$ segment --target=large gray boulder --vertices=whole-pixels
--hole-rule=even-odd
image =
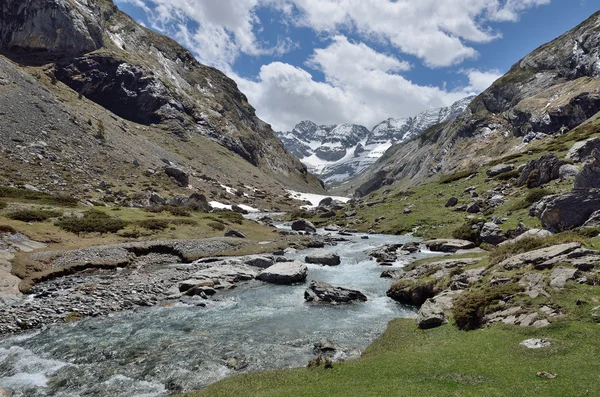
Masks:
[[[507,240],[507,237],[499,226],[492,222],[488,222],[483,225],[480,234],[480,238],[483,242],[495,245],[499,244]]]
[[[427,299],[420,308],[417,317],[417,326],[421,329],[428,329],[436,327],[443,325],[446,321],[446,317],[442,306],[431,299]]]
[[[322,302],[335,304],[344,303],[348,303],[356,300],[359,301],[367,301],[367,297],[362,293],[360,291],[348,289],[340,287],[336,287],[326,283],[313,280],[305,291],[304,296],[305,300],[309,302]]]
[[[562,289],[565,287],[567,280],[573,280],[578,277],[579,273],[577,269],[559,267],[554,270],[551,275],[550,280],[550,286],[555,289]]]
[[[170,166],[166,166],[164,170],[166,174],[167,175],[173,179],[177,184],[183,187],[187,187],[189,184],[189,175],[184,171],[179,168]]]
[[[566,157],[569,160],[578,163],[586,161],[591,155],[594,149],[600,150],[600,138],[596,137],[583,141],[576,142],[569,151]]]
[[[583,168],[579,174],[575,178],[574,189],[587,189],[600,188],[600,152],[598,149],[594,149],[589,160],[585,164]]]
[[[584,225],[595,211],[600,210],[600,189],[575,189],[574,191],[559,195],[547,196],[530,208],[530,215],[538,217],[541,221],[543,227],[552,232],[559,232],[572,229]]]
[[[565,163],[557,157],[553,153],[549,153],[536,160],[529,161],[522,171],[520,176],[517,181],[517,186],[526,186],[530,188],[538,187],[559,178],[560,174],[560,169]]]
[[[494,177],[514,170],[515,168],[514,164],[499,164],[497,165],[492,167],[487,170],[486,173],[489,177]]]
[[[312,264],[317,264],[329,266],[337,266],[341,264],[341,259],[339,255],[331,253],[333,254],[309,256],[305,256],[305,262]]]
[[[580,172],[579,168],[577,166],[570,164],[565,164],[560,167],[559,172],[559,180],[562,181],[572,178],[575,178]]]
[[[567,243],[565,244],[561,244],[515,255],[501,262],[499,266],[507,270],[511,270],[525,267],[526,266],[531,265],[535,266],[545,262],[551,259],[559,256],[568,254],[582,247],[580,243]]]
[[[282,284],[287,285],[305,281],[307,276],[308,270],[306,265],[299,262],[280,262],[260,272],[256,278],[262,281],[274,284]]]
[[[297,231],[303,231],[307,233],[315,233],[316,231],[316,227],[309,221],[305,219],[298,219],[298,220],[293,221],[291,226],[292,230]]]

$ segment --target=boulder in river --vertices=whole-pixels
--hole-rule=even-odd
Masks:
[[[316,231],[316,227],[309,221],[305,219],[298,219],[293,222],[291,226],[292,230],[297,231],[303,231],[309,233],[315,233]]]
[[[326,255],[305,256],[305,263],[315,264],[319,264],[329,266],[337,266],[341,264],[341,260],[339,255],[335,254],[330,254]]]
[[[348,303],[356,300],[361,301],[367,301],[367,297],[359,291],[333,286],[326,283],[313,280],[305,291],[304,296],[305,300],[309,302],[323,302],[335,304],[344,303]]]
[[[286,285],[305,281],[307,276],[308,270],[305,264],[298,262],[280,262],[262,271],[257,275],[256,279],[269,283]]]

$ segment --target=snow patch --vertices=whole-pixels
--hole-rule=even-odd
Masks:
[[[209,204],[213,209],[226,210],[232,210],[232,205],[225,204],[215,201],[210,201]],[[259,212],[261,211],[257,209],[247,205],[241,204],[235,204],[239,207],[249,212]]]
[[[308,209],[317,207],[320,201],[326,198],[330,197],[335,200],[337,200],[341,202],[346,203],[351,199],[347,197],[335,196],[323,195],[308,193],[304,193],[291,190],[287,190],[291,197],[297,200],[303,201],[307,201],[311,203],[311,205],[307,205],[302,207]]]

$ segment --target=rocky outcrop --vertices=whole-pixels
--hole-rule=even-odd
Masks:
[[[538,266],[557,257],[571,253],[581,247],[581,243],[566,243],[568,244],[563,244],[540,249],[516,255],[501,262],[499,266],[507,270],[522,268],[529,265]]]
[[[564,164],[564,162],[560,160],[552,153],[551,153],[538,158],[540,159],[529,161],[521,172],[521,174],[517,181],[517,186],[526,186],[529,188],[536,188],[560,177],[560,169]]]
[[[256,277],[257,279],[268,283],[289,285],[290,284],[306,281],[308,271],[307,266],[299,262],[280,262],[282,263],[277,263],[270,267],[260,272]]]
[[[67,3],[62,1],[36,0],[31,1],[25,6],[21,0],[5,0],[0,5],[0,47],[25,51],[33,51],[48,54],[77,54],[94,51],[103,46],[104,19],[100,18],[102,14],[109,16],[116,11],[116,7],[111,4],[107,7],[99,2],[88,4],[88,2]]]
[[[313,280],[305,292],[304,297],[307,302],[321,302],[334,304],[347,303],[354,301],[360,301],[364,302],[367,301],[367,297],[362,293],[360,291],[348,289],[340,287],[336,287],[326,283]]]

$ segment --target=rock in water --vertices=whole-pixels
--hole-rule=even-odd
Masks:
[[[316,228],[310,221],[303,219],[299,219],[295,221],[294,221],[291,226],[292,230],[297,231],[303,231],[309,233],[314,233],[316,232]]]
[[[259,280],[275,284],[282,284],[286,285],[305,281],[307,276],[308,270],[306,265],[299,262],[280,262],[260,272],[256,278]]]
[[[424,243],[431,251],[440,252],[447,252],[451,253],[459,250],[470,249],[475,247],[474,243],[470,241],[457,239],[438,239],[434,240],[425,241]]]
[[[355,300],[362,301],[367,301],[367,297],[362,293],[360,291],[348,289],[340,287],[336,287],[326,283],[313,280],[305,291],[304,296],[305,300],[309,302],[325,302],[335,304],[344,303],[348,303]]]
[[[329,266],[335,266],[340,265],[341,261],[340,256],[336,254],[328,254],[330,255],[316,256],[307,256],[305,257],[305,261],[306,263],[315,264],[319,264]]]

